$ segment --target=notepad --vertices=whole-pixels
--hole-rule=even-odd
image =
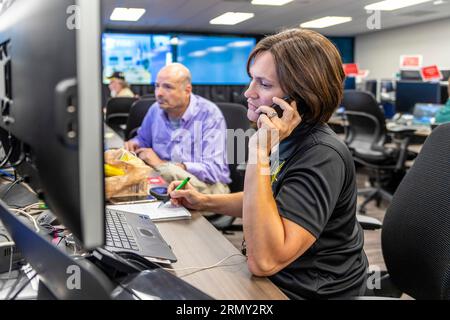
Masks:
[[[141,215],[145,215],[149,217],[152,221],[166,221],[170,220],[191,219],[191,214],[186,208],[174,206],[169,203],[159,208],[160,202],[150,202],[148,203],[129,204],[119,205],[109,205],[108,208],[115,210],[133,213]]]

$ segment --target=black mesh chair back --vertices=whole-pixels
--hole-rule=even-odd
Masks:
[[[224,116],[227,126],[228,131],[227,140],[227,160],[229,165],[232,182],[230,185],[231,192],[239,192],[243,190],[244,180],[242,172],[238,171],[237,167],[242,164],[245,164],[248,158],[248,141],[251,135],[248,130],[251,128],[250,123],[247,117],[247,108],[242,105],[233,103],[216,103]],[[245,137],[243,135],[247,133]]]
[[[385,117],[374,96],[370,92],[351,90],[345,90],[342,104],[345,109],[345,114],[349,123],[347,130],[346,141],[347,144],[350,149],[358,150],[358,153],[364,153],[363,151],[365,150],[370,153],[370,150],[382,150],[385,142],[386,132]]]
[[[228,130],[227,141],[227,159],[230,171],[231,180],[230,189],[232,193],[243,191],[245,176],[245,170],[239,170],[239,165],[244,166],[244,169],[248,158],[248,141],[252,134],[251,129],[250,123],[247,117],[247,108],[242,105],[233,103],[216,103],[224,116],[227,126]],[[217,214],[214,215],[207,218],[217,229],[225,231],[231,229],[235,218],[233,217]]]
[[[108,101],[106,107],[106,115],[105,120],[106,124],[123,138],[125,138],[125,129],[127,122],[130,110],[133,103],[137,101],[137,98],[130,98],[121,97],[117,98],[113,98]]]
[[[428,138],[410,170],[399,186],[384,219],[382,231],[382,249],[385,262],[392,281],[400,290],[417,299],[450,299],[450,124],[445,124],[437,127]]]
[[[156,101],[155,99],[142,99],[135,102],[132,106],[129,113],[127,124],[125,132],[125,137],[127,141],[133,138],[137,135],[137,132],[150,108]]]

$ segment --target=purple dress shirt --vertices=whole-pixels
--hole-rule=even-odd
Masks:
[[[218,107],[213,103],[201,97],[192,94],[189,105],[179,124],[179,129],[169,120],[168,116],[160,107],[157,102],[151,107],[144,120],[136,138],[141,148],[152,148],[162,160],[185,164],[188,172],[207,184],[213,184],[218,183],[227,184],[231,183],[227,159],[226,143],[227,129],[224,117]]]

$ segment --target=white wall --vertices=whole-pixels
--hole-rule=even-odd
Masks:
[[[399,69],[400,56],[406,54],[422,54],[424,59],[423,62],[424,66],[436,64],[441,68],[450,69],[450,19],[444,19],[410,26],[371,33],[357,36],[355,40],[355,59],[361,69],[370,69],[369,79],[392,78]]]

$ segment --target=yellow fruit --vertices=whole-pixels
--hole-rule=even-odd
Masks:
[[[106,164],[104,165],[105,173],[106,177],[121,176],[125,175],[125,171],[121,169],[108,164]]]

